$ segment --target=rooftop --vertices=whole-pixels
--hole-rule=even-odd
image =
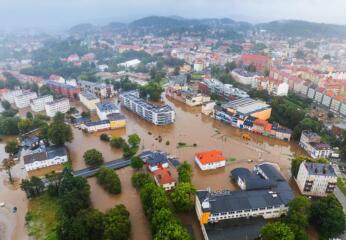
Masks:
[[[91,100],[95,100],[99,98],[94,94],[88,91],[82,91],[84,92],[79,93],[88,100],[90,101]]]
[[[307,170],[310,175],[321,175],[332,176],[336,176],[336,174],[333,167],[329,164],[315,163],[309,162],[305,162],[304,164]]]
[[[209,151],[196,153],[196,156],[201,163],[204,164],[213,163],[223,161],[225,160],[225,157],[224,157],[222,152],[218,150],[213,150]]]
[[[104,112],[115,111],[119,111],[119,109],[115,103],[111,102],[103,102],[101,103],[96,103],[96,107],[100,110],[98,111]]]
[[[154,175],[156,179],[159,183],[161,185],[170,183],[175,182],[174,178],[173,178],[171,173],[168,168],[161,168],[163,169],[159,169],[154,172]]]

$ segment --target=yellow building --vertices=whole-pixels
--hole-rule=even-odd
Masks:
[[[100,102],[100,99],[93,94],[93,93],[86,91],[84,91],[79,94],[79,98],[81,102],[88,110],[93,111],[96,109],[96,104]]]
[[[125,116],[119,113],[113,113],[106,116],[108,117],[110,124],[110,128],[112,129],[116,129],[126,127],[126,123],[127,124]]]

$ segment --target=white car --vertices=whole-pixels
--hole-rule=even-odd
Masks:
[[[3,202],[1,202],[0,205],[0,207],[5,207],[5,203]]]

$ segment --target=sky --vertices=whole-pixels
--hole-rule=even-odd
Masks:
[[[237,0],[0,0],[0,29],[6,30],[30,28],[46,29],[53,28],[67,28],[76,24],[83,23],[105,24],[111,21],[115,21],[128,22],[143,17],[152,15],[167,16],[180,16],[188,18],[199,18],[226,17],[241,21],[247,21],[253,23],[265,22],[275,20],[296,19],[327,23],[346,24],[346,0]]]

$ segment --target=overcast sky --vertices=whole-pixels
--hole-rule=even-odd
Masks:
[[[0,0],[0,29],[5,29],[33,27],[41,28],[66,27],[76,24],[86,22],[99,24],[103,24],[110,21],[130,21],[137,18],[152,15],[159,15],[163,16],[176,15],[192,18],[223,17],[228,17],[237,20],[249,21],[253,23],[284,19],[298,19],[329,23],[346,24],[346,0]]]

